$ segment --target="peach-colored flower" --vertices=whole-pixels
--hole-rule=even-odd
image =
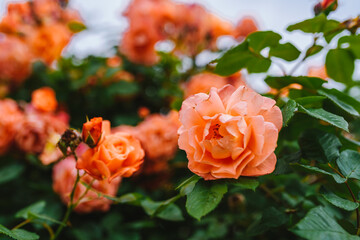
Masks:
[[[19,149],[27,153],[41,153],[43,150],[46,143],[47,138],[46,125],[44,121],[42,120],[40,115],[32,114],[27,114],[16,126],[15,143]]]
[[[209,93],[211,87],[220,88],[221,88],[227,84],[230,84],[236,87],[240,86],[241,85],[246,85],[245,81],[243,79],[241,74],[239,73],[232,75],[228,77],[223,77],[210,73],[203,73],[195,75],[184,85],[184,97],[186,98],[197,93]]]
[[[280,89],[273,89],[272,87],[268,93],[273,95],[277,95],[281,97],[288,97],[290,92],[290,90],[294,89],[297,90],[301,90],[303,88],[302,85],[295,83],[294,83]]]
[[[174,111],[170,111],[168,115],[153,114],[149,116],[141,123],[137,127],[132,129],[128,127],[126,128],[122,127],[117,130],[127,131],[131,133],[140,140],[141,144],[145,151],[145,158],[144,165],[141,171],[146,174],[152,174],[161,172],[168,169],[168,161],[172,159],[175,155],[178,148],[177,144],[178,138],[177,131],[180,125],[178,117],[178,112]]]
[[[35,23],[32,12],[30,2],[25,2],[21,3],[9,3],[7,7],[7,12],[3,17],[0,23],[0,31],[7,34],[27,34]]]
[[[129,177],[140,168],[144,157],[144,151],[141,146],[139,140],[127,133],[120,132],[113,134],[104,134],[104,136],[100,143],[94,148],[88,149],[81,157],[77,163],[77,168],[84,170],[93,177],[100,180],[107,179],[110,181],[119,176],[124,177]]]
[[[109,67],[116,68],[121,66],[122,64],[122,59],[118,56],[115,56],[108,58],[106,62],[106,63]]]
[[[56,110],[58,103],[57,103],[55,91],[51,88],[49,87],[42,87],[32,92],[32,96],[31,103],[37,110],[47,112],[53,112]]]
[[[27,41],[29,45],[33,52],[34,56],[44,61],[46,64],[51,65],[54,61],[60,57],[63,50],[67,45],[70,41],[72,34],[68,27],[61,23],[55,23],[50,25],[45,25],[37,28],[28,36]]]
[[[250,17],[245,17],[239,21],[235,29],[234,36],[235,38],[240,39],[246,38],[248,35],[256,31],[258,31],[258,26],[254,18]]]
[[[4,154],[8,150],[11,145],[13,141],[16,130],[16,124],[24,117],[22,112],[20,110],[16,102],[10,99],[3,99],[5,100],[0,100],[0,136],[1,134],[0,143],[0,154]]]
[[[83,124],[82,134],[82,138],[85,143],[86,143],[91,147],[95,147],[98,143],[99,142],[102,135],[102,131],[103,119],[100,117],[95,117]]]
[[[92,187],[80,201],[74,210],[79,213],[88,213],[94,211],[108,211],[112,202],[112,201],[104,197],[98,196],[98,192],[106,195],[114,197],[116,195],[121,179],[120,177],[116,177],[112,182],[95,180],[92,185]],[[76,179],[76,163],[73,157],[68,157],[55,165],[53,169],[53,188],[56,193],[59,194],[62,200],[65,204],[69,204],[70,200],[70,194]],[[74,203],[78,201],[81,196],[86,192],[86,188],[81,182],[88,184],[92,182],[93,178],[86,174],[81,177],[80,182],[77,186],[74,196],[73,201]],[[80,174],[85,174],[82,170]]]
[[[186,99],[183,103],[180,112],[180,121],[183,123],[178,132],[180,136],[178,141],[180,149],[185,150],[189,161],[188,166],[191,171],[207,180],[226,178],[237,178],[240,176],[256,176],[268,174],[274,170],[276,162],[276,157],[274,153],[277,144],[278,134],[282,124],[282,115],[280,109],[275,105],[275,101],[269,98],[263,97],[245,86],[241,86],[237,89],[231,85],[227,85],[221,89],[212,88],[209,94],[200,93]]]
[[[326,80],[327,78],[328,80],[328,76],[326,72],[325,66],[317,67],[313,67],[315,66],[308,68],[308,74],[306,74],[310,77],[316,77],[321,78]]]
[[[8,81],[11,86],[17,86],[21,83],[30,75],[31,71],[31,60],[32,56],[29,47],[16,37],[8,36],[2,38],[0,37],[0,79],[4,81]]]
[[[155,50],[155,45],[159,38],[154,28],[148,26],[150,19],[137,19],[137,21],[131,24],[131,27],[124,33],[122,41],[119,50],[125,55],[129,58],[129,60],[135,63],[147,65],[152,65],[156,63],[159,58]]]

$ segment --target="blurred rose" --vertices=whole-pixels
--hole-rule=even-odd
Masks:
[[[116,68],[121,66],[122,64],[122,59],[118,56],[114,56],[109,58],[108,58],[106,62],[109,67]]]
[[[32,95],[31,104],[38,110],[46,112],[54,112],[56,109],[58,104],[56,98],[56,94],[54,90],[52,88],[48,87],[42,87],[32,92]]]
[[[48,165],[60,159],[63,155],[62,153],[57,146],[58,141],[60,140],[61,136],[60,134],[54,132],[48,136],[45,146],[42,152],[39,156],[39,160],[41,161],[43,165]]]
[[[13,141],[16,130],[16,125],[17,123],[22,121],[23,117],[24,117],[22,112],[20,110],[16,102],[10,99],[3,99],[5,100],[0,100],[0,136],[1,134],[0,143],[0,154],[4,154],[9,148]]]
[[[29,49],[22,41],[17,38],[8,36],[2,38],[0,37],[0,80],[9,82],[11,86],[17,86],[23,82],[31,73],[31,58],[32,56]]]
[[[84,170],[93,177],[99,180],[108,179],[109,183],[115,178],[119,176],[124,177],[129,177],[140,168],[144,157],[144,151],[141,146],[139,141],[131,135],[123,132],[112,134],[104,134],[104,136],[100,143],[94,148],[88,149],[81,157],[77,163],[77,168]]]
[[[241,86],[237,89],[231,85],[227,85],[221,89],[212,88],[209,94],[200,93],[186,99],[183,103],[180,112],[180,120],[182,124],[179,130],[179,148],[186,151],[189,162],[188,166],[191,171],[207,180],[226,178],[237,178],[240,176],[256,176],[268,174],[274,170],[276,162],[276,157],[274,153],[277,143],[278,134],[282,124],[282,115],[280,109],[275,105],[275,101],[269,98],[263,97],[245,86]]]
[[[27,114],[16,126],[15,142],[19,149],[27,153],[41,153],[43,150],[46,143],[47,138],[46,125],[39,115],[33,114]]]
[[[112,202],[112,201],[104,197],[99,197],[97,192],[110,196],[114,197],[116,195],[121,179],[120,177],[116,177],[110,184],[108,181],[101,181],[95,180],[92,185],[93,190],[89,190],[74,210],[79,213],[88,213],[94,211],[108,211]],[[56,193],[59,194],[62,200],[65,204],[69,204],[70,200],[70,194],[76,179],[76,163],[73,157],[68,157],[55,165],[53,169],[53,188]],[[77,186],[74,196],[73,203],[77,202],[81,196],[85,193],[86,187],[80,182]],[[81,181],[89,185],[92,182],[93,178],[81,171],[82,176],[80,180]]]
[[[228,77],[223,77],[210,73],[202,73],[200,74],[194,75],[184,86],[184,98],[186,98],[197,93],[209,93],[211,87],[220,88],[221,88],[227,84],[230,84],[236,87],[243,85],[246,85],[245,81],[242,79],[242,75],[239,73],[232,75]]]
[[[30,2],[24,2],[22,3],[9,3],[7,6],[7,12],[3,17],[1,20],[0,25],[0,31],[4,33],[11,34],[26,34],[30,31],[31,31],[32,26],[36,23],[33,17],[32,11],[30,6]]]
[[[70,41],[72,33],[66,25],[58,23],[54,23],[56,24],[47,25],[36,28],[28,37],[27,39],[29,46],[33,52],[34,56],[43,60],[46,64],[51,65],[55,59],[56,61],[60,57],[63,50],[67,45]]]
[[[254,18],[250,17],[245,17],[239,21],[235,29],[234,36],[235,38],[240,39],[246,38],[248,35],[256,31],[258,31],[258,26]]]
[[[325,80],[328,79],[328,75],[327,75],[325,66],[317,67],[313,67],[315,66],[308,68],[308,74],[306,74],[310,77],[316,77],[321,78]]]

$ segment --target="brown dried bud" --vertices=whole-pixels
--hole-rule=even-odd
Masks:
[[[82,141],[81,135],[77,130],[73,129],[67,129],[63,134],[57,145],[64,155],[67,156],[68,154],[68,148],[70,148],[71,152],[74,152],[78,146]]]

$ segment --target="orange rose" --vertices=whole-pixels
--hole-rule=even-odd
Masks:
[[[228,77],[223,77],[210,73],[203,73],[195,75],[184,85],[184,97],[186,98],[197,93],[209,93],[211,87],[220,88],[221,88],[227,84],[230,84],[236,87],[240,86],[241,85],[246,85],[245,82],[240,73],[238,73]]]
[[[100,117],[95,117],[83,124],[82,134],[82,138],[84,142],[88,144],[90,147],[94,147],[97,145],[101,138],[102,132],[102,125],[103,119]]]
[[[16,124],[23,119],[24,115],[23,114],[20,110],[16,102],[10,99],[3,99],[5,100],[0,100],[0,136],[1,134],[0,143],[0,154],[4,154],[9,148],[13,142],[15,133],[16,131]]]
[[[326,72],[326,70],[325,66],[322,66],[318,67],[310,67],[308,70],[308,74],[306,74],[310,77],[316,77],[320,78],[325,79],[325,80],[329,78]]]
[[[112,134],[103,136],[104,137],[98,145],[94,148],[88,149],[77,162],[77,168],[84,170],[93,177],[100,180],[107,179],[111,182],[115,178],[119,176],[124,177],[129,177],[140,168],[144,157],[144,151],[141,147],[140,142],[130,134],[122,132]]]
[[[237,25],[234,33],[234,37],[240,39],[246,38],[248,35],[256,31],[258,31],[258,27],[256,21],[251,17],[245,17],[239,21]]]
[[[112,202],[112,201],[103,197],[99,197],[97,193],[98,192],[114,197],[116,195],[121,179],[120,177],[116,177],[110,184],[108,181],[100,181],[96,180],[93,182],[92,189],[88,191],[84,197],[76,207],[74,210],[79,213],[87,213],[95,211],[108,211]],[[76,163],[74,158],[68,157],[55,165],[53,169],[53,188],[56,193],[59,194],[62,200],[65,204],[69,204],[70,200],[70,194],[76,178]],[[73,200],[75,202],[86,192],[86,188],[83,184],[79,183],[76,188]],[[81,177],[80,181],[81,181],[89,185],[94,178],[86,174]]]
[[[32,97],[31,104],[38,110],[45,112],[54,112],[57,108],[58,102],[57,104],[56,95],[53,89],[49,87],[43,87],[41,88],[36,90],[32,92]]]
[[[278,134],[282,124],[282,115],[280,109],[276,106],[274,100],[262,96],[245,86],[241,86],[237,89],[231,85],[227,85],[221,89],[212,88],[209,94],[200,93],[186,99],[183,103],[180,112],[180,121],[183,123],[178,132],[180,134],[178,143],[180,148],[186,151],[189,162],[188,166],[191,171],[207,180],[226,178],[237,178],[240,176],[256,176],[268,174],[274,170],[276,162],[276,158],[274,151],[277,145]]]

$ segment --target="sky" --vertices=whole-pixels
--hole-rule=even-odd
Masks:
[[[285,30],[287,26],[305,19],[313,17],[313,7],[319,0],[215,0],[175,0],[178,2],[202,4],[205,8],[223,18],[235,23],[244,16],[253,16],[258,22],[261,30],[272,30],[279,33],[283,36],[283,41],[289,41],[301,50],[306,49],[311,43],[311,36],[298,32],[289,33]],[[68,55],[75,55],[81,58],[91,55],[110,55],[112,51],[112,47],[120,42],[121,34],[127,27],[127,20],[121,15],[131,0],[70,0],[70,7],[78,10],[89,29],[76,35],[63,54]],[[331,18],[341,21],[360,14],[360,0],[339,0],[339,7],[336,12],[331,14]],[[324,54],[309,60],[308,65],[312,65],[319,66],[324,64]],[[0,17],[6,10],[6,6],[8,2],[14,2],[22,0],[0,0]],[[294,63],[284,63],[286,69],[291,69]],[[298,69],[298,73],[304,72],[306,67]],[[279,69],[273,68],[273,72],[279,71]]]

